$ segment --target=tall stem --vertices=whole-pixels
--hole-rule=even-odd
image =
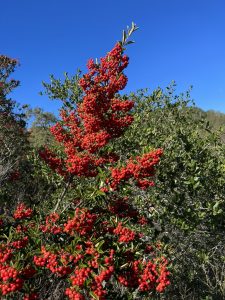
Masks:
[[[58,200],[55,207],[53,211],[54,212],[57,210],[59,205],[63,199],[68,189],[71,182],[72,182],[73,176],[74,175],[71,175],[68,180],[68,181],[65,186],[59,198],[58,199]]]

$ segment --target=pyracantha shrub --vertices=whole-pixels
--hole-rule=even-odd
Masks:
[[[47,295],[36,282],[53,282],[59,280],[64,282],[64,295],[70,299],[112,299],[124,297],[135,299],[136,295],[143,297],[151,296],[164,291],[169,284],[169,272],[167,268],[168,263],[162,252],[151,242],[145,232],[145,228],[149,226],[149,220],[134,207],[131,191],[132,185],[145,189],[152,186],[155,167],[159,162],[163,150],[159,149],[135,157],[131,157],[121,165],[118,161],[118,154],[108,152],[107,146],[113,140],[119,138],[133,121],[132,110],[135,102],[128,100],[123,100],[117,93],[126,86],[127,78],[123,72],[128,64],[128,58],[124,53],[127,38],[136,28],[134,23],[122,42],[118,42],[114,47],[99,63],[92,60],[88,60],[88,72],[80,79],[79,84],[83,91],[83,100],[72,109],[65,109],[61,111],[61,122],[56,123],[51,129],[52,134],[61,146],[62,151],[61,155],[47,148],[41,150],[40,155],[50,168],[64,178],[65,182],[71,182],[75,177],[84,178],[97,177],[100,172],[106,175],[101,187],[98,180],[96,188],[100,193],[99,201],[91,205],[83,199],[77,203],[73,203],[61,212],[56,212],[59,204],[43,218],[43,214],[27,207],[24,203],[20,203],[11,217],[3,220],[2,230],[5,234],[0,249],[0,292],[2,296],[15,294],[24,299],[46,299]]]

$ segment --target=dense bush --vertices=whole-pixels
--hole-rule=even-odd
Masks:
[[[224,261],[225,253],[224,244],[225,180],[225,174],[224,163],[225,159],[224,150],[225,146],[220,139],[220,133],[213,130],[202,112],[193,106],[189,92],[177,96],[174,92],[174,85],[170,85],[165,92],[161,89],[157,89],[151,95],[142,90],[132,96],[136,104],[134,111],[135,119],[123,138],[120,145],[115,145],[124,154],[139,151],[142,146],[148,149],[161,147],[165,150],[157,170],[157,177],[155,187],[151,189],[151,193],[136,191],[136,201],[141,208],[148,213],[155,227],[155,236],[165,243],[172,261],[172,286],[167,290],[169,299],[223,299],[225,294],[224,277]]]
[[[8,96],[19,85],[19,81],[10,78],[18,63],[16,60],[8,58],[8,57],[0,54],[0,188],[0,205],[2,209],[8,202],[12,202],[12,198],[15,193],[15,186],[12,186],[11,182],[16,180],[19,178],[21,169],[24,165],[26,160],[26,156],[28,149],[27,133],[25,127],[26,123],[24,120],[24,115],[19,105]],[[17,190],[17,196],[21,198],[23,197],[23,191]]]

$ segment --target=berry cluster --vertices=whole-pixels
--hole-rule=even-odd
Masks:
[[[163,257],[161,262],[144,261],[142,262],[139,260],[133,261],[130,268],[122,272],[118,277],[118,281],[123,285],[127,287],[138,288],[142,292],[146,292],[151,291],[155,286],[156,291],[160,292],[164,291],[165,287],[171,283],[168,278],[169,274],[170,274],[166,268],[167,262]]]
[[[55,213],[53,213],[47,216],[45,221],[45,225],[40,225],[40,230],[43,232],[47,233],[58,234],[62,232],[62,228],[58,225],[55,224],[60,218],[59,214]]]
[[[26,208],[28,207],[23,203],[20,203],[17,207],[14,213],[14,215],[13,215],[15,219],[25,219],[31,217],[31,216],[33,212],[34,211],[30,208]]]
[[[107,162],[106,157],[99,157],[98,152],[102,148],[113,138],[120,136],[123,132],[132,122],[133,118],[129,113],[134,104],[133,101],[119,99],[115,98],[115,94],[126,86],[127,78],[123,73],[128,64],[128,57],[124,55],[122,46],[118,43],[98,64],[91,60],[87,64],[89,72],[82,77],[79,82],[84,93],[83,102],[77,105],[76,111],[61,111],[62,123],[58,122],[51,128],[51,132],[59,143],[63,144],[64,149],[65,159],[58,158],[54,153],[47,148],[40,152],[41,158],[45,160],[49,167],[64,177],[67,172],[74,175],[90,177],[97,175],[97,167]]]
[[[12,256],[12,251],[13,253],[12,249],[9,248],[8,245],[6,245],[2,243],[0,246],[0,264],[2,264],[8,261]]]
[[[4,265],[0,264],[0,293],[1,291],[2,295],[6,295],[12,292],[13,292],[17,291],[21,289],[23,285],[23,281],[19,276],[19,272],[14,268],[8,265]]]
[[[34,256],[33,260],[36,266],[44,267],[48,269],[53,273],[59,276],[64,276],[71,273],[71,269],[67,262],[66,265],[64,260],[64,263],[60,262],[61,258],[60,253],[58,254],[52,253],[51,251],[47,251],[45,247],[43,245],[41,249],[42,256]]]
[[[145,189],[149,187],[154,185],[153,181],[148,178],[151,178],[155,173],[155,167],[159,162],[160,158],[163,153],[162,149],[157,149],[157,150],[147,153],[142,156],[139,156],[134,159],[133,158],[129,159],[128,163],[124,167],[120,168],[111,168],[111,183],[109,180],[110,186],[114,190],[118,188],[120,184],[125,182],[129,180],[129,179],[133,179],[137,182],[136,183],[140,188]]]
[[[46,147],[43,150],[39,151],[39,154],[41,158],[45,161],[52,170],[56,172],[60,175],[64,177],[67,173],[64,168],[64,161],[60,158],[58,158],[56,154],[51,151],[51,150]]]
[[[74,272],[74,275],[70,276],[70,279],[73,286],[83,287],[83,286],[85,282],[88,278],[91,272],[91,269],[89,267],[87,267],[82,268],[76,268]]]
[[[100,266],[96,260],[101,259],[100,254],[95,248],[92,242],[89,241],[85,243],[86,247],[85,254],[87,255],[82,257],[84,262],[85,258],[88,259],[88,263],[89,267],[76,267],[74,273],[70,276],[71,286],[70,288],[66,289],[65,294],[71,299],[84,299],[81,293],[84,287],[97,297],[99,299],[105,299],[105,295],[107,294],[107,290],[102,286],[104,281],[104,287],[110,279],[113,274],[114,274],[115,270],[113,263],[115,251],[113,249],[109,250],[109,255],[105,257],[102,262],[101,269],[99,268]]]
[[[119,237],[118,241],[121,242],[127,243],[132,241],[134,240],[136,235],[135,232],[128,228],[122,226],[122,225],[121,221],[116,228],[115,228],[113,232],[119,236]]]
[[[25,300],[38,300],[38,293],[34,293],[36,292],[29,294],[25,294],[24,298],[22,299]]]
[[[29,240],[28,236],[26,236],[20,239],[15,241],[13,241],[10,245],[15,249],[20,249],[25,248],[28,244]]]
[[[68,296],[69,299],[74,300],[85,300],[84,294],[83,296],[80,292],[76,292],[78,291],[71,289],[73,288],[67,288],[65,292],[65,295]]]
[[[86,209],[84,209],[76,208],[74,217],[71,219],[69,218],[67,222],[67,223],[64,224],[64,232],[69,233],[67,234],[73,235],[74,233],[78,233],[82,236],[83,235],[90,234],[93,228],[97,215],[92,213]]]

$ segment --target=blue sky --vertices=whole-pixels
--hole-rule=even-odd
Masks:
[[[66,0],[9,0],[1,2],[1,16],[0,20],[1,36],[1,53],[19,59],[21,65],[13,76],[21,81],[21,85],[12,95],[14,99],[23,104],[28,103],[34,107],[38,106],[55,113],[60,104],[38,95],[42,88],[41,81],[48,81],[50,73],[62,78],[64,71],[74,74],[78,67],[85,72],[87,59],[104,56],[121,37],[122,30],[133,21],[141,28],[134,35],[135,44],[129,46],[127,53],[130,57],[130,64],[126,72],[129,79],[126,92],[148,87],[151,91],[159,86],[164,88],[173,80],[177,81],[178,92],[184,91],[193,85],[192,96],[198,106],[206,110],[210,109],[225,112],[225,0],[219,0],[153,0],[88,0],[84,1]]]

